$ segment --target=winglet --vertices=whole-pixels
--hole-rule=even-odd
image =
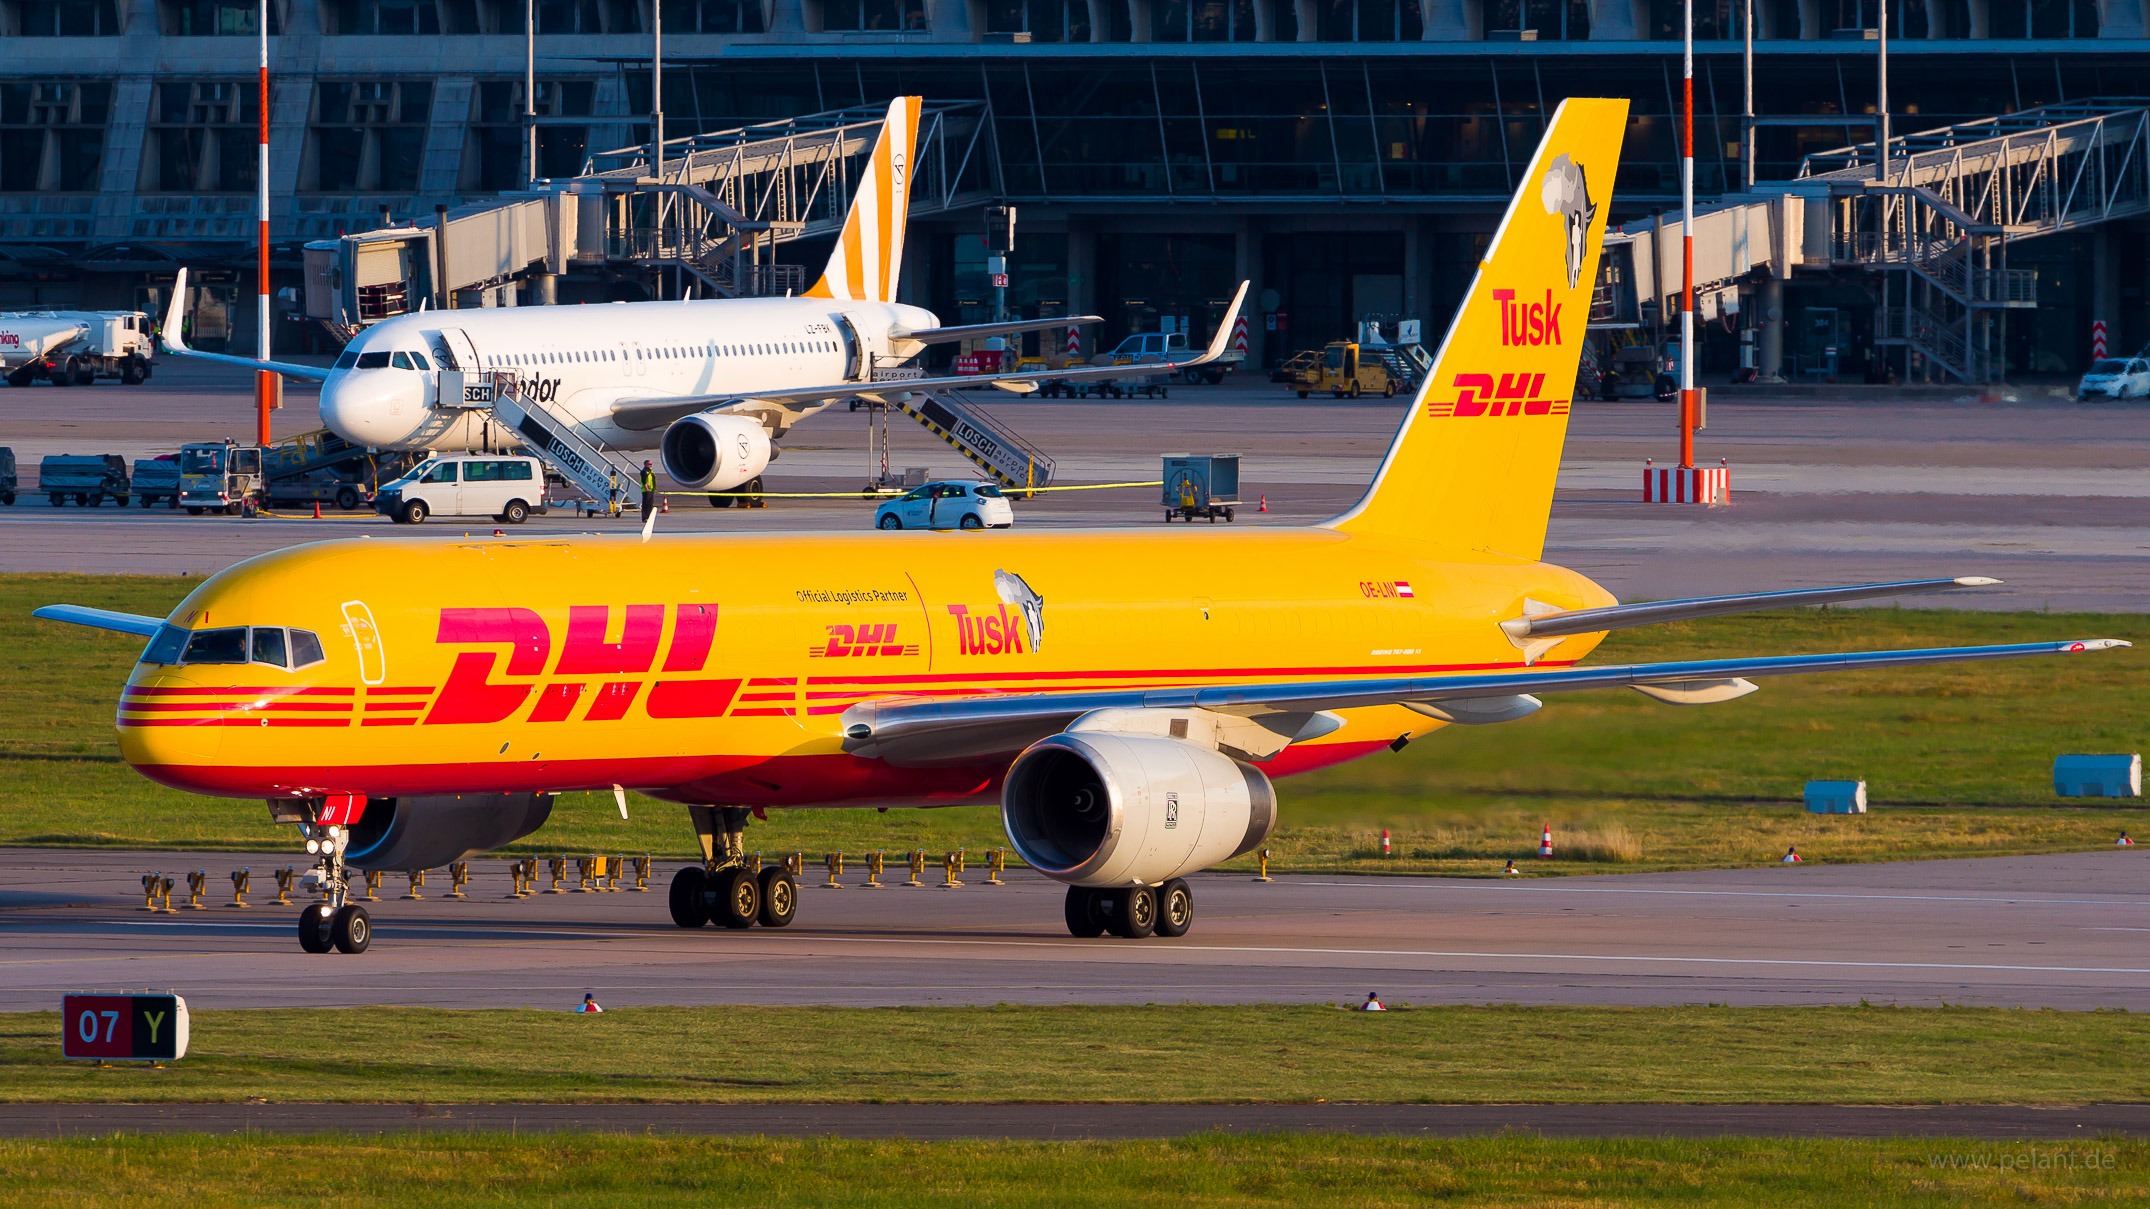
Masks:
[[[2066,653],[2074,653],[2132,647],[2132,642],[2118,639],[2092,639],[2061,644],[2061,652]]]
[[[168,352],[180,355],[190,352],[184,341],[182,330],[185,316],[184,301],[186,294],[188,269],[182,267],[178,271],[160,335]]]
[[[1231,304],[1216,330],[1208,347],[1198,364],[1215,360],[1225,352],[1236,328],[1236,322],[1250,285],[1250,281],[1242,280]]]

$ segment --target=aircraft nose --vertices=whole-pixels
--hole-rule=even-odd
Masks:
[[[420,374],[394,370],[347,371],[324,384],[318,404],[323,425],[354,444],[376,447],[394,447],[408,438],[423,422],[426,410]]]
[[[218,767],[224,738],[222,726],[213,724],[217,709],[206,703],[202,695],[209,690],[197,681],[173,672],[144,668],[126,685],[115,717],[122,757],[148,779],[176,788],[200,793],[201,772]]]

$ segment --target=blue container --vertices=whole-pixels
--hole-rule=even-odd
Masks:
[[[2142,761],[2139,753],[2123,754],[2077,754],[2056,756],[2053,769],[2054,789],[2058,797],[2140,797]]]
[[[1806,808],[1809,812],[1825,814],[1867,814],[1866,785],[1865,781],[1810,781],[1805,784],[1804,797]]]

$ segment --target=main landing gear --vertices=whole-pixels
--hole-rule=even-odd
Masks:
[[[1094,938],[1108,931],[1121,938],[1142,939],[1153,935],[1174,938],[1185,935],[1192,926],[1193,910],[1191,889],[1185,879],[1173,878],[1157,886],[1107,887],[1069,886],[1065,901],[1065,921],[1072,936]]]
[[[347,954],[363,953],[371,944],[370,916],[363,906],[350,901],[344,853],[349,841],[348,830],[340,825],[301,824],[302,833],[306,836],[308,853],[318,857],[317,877],[328,901],[304,907],[298,921],[299,942],[304,952],[320,954],[333,950]]]
[[[746,863],[743,836],[751,811],[734,807],[690,806],[701,846],[704,864],[682,868],[670,883],[669,906],[674,923],[683,928],[695,929],[714,923],[730,929],[745,929],[757,923],[774,929],[788,926],[796,916],[799,884],[782,865],[753,870]],[[718,825],[722,825],[720,853]]]

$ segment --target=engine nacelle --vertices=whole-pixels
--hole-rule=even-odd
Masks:
[[[361,870],[406,871],[441,867],[475,853],[491,850],[533,833],[548,819],[554,798],[551,794],[477,794],[371,799],[352,830],[345,862]]]
[[[1178,875],[1207,868],[1258,847],[1273,833],[1278,815],[1272,783],[1260,770],[1208,748],[1166,737],[1119,732],[1085,731],[1055,734],[1029,747],[1012,765],[1004,781],[1003,821],[1013,847],[1027,863],[1057,881],[1084,886],[1155,884]]]
[[[773,455],[767,428],[756,418],[706,411],[670,423],[662,438],[660,451],[665,472],[687,490],[728,491],[747,484],[766,469]]]

